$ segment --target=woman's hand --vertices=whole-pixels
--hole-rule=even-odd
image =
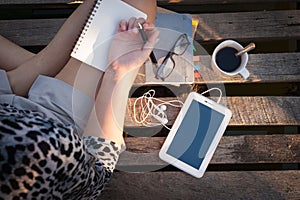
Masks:
[[[85,134],[88,135],[93,135],[113,141],[114,141],[118,144],[124,144],[123,135],[123,131],[124,121],[128,96],[130,89],[140,66],[145,62],[152,50],[157,40],[158,33],[153,24],[145,23],[144,19],[131,18],[128,22],[124,21],[124,20],[120,22],[118,30],[112,41],[109,57],[110,65],[105,71],[99,91],[97,95],[94,108],[91,114],[90,119],[86,127]],[[138,22],[142,23],[147,35],[148,39],[145,45],[138,30]]]
[[[138,68],[144,64],[156,43],[159,32],[155,29],[153,23],[145,23],[144,19],[131,18],[128,22],[123,19],[119,24],[118,30],[112,41],[110,50],[109,55],[109,62],[110,64],[106,72],[107,73],[112,73],[115,80],[120,80],[127,73]],[[143,25],[145,30],[148,40],[145,44],[138,29],[138,22]]]

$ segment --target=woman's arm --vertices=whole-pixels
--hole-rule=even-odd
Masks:
[[[125,2],[135,7],[143,12],[147,14],[147,18],[146,21],[149,22],[154,23],[156,14],[157,6],[157,1],[155,0],[122,0]]]
[[[40,52],[37,55],[33,56],[29,59],[22,63],[18,62],[18,66],[15,66],[12,70],[8,72],[8,76],[13,90],[16,95],[26,96],[30,87],[39,74],[50,76],[55,76],[66,64],[70,58],[70,54],[75,43],[78,38],[85,23],[96,0],[85,0],[71,15],[64,23],[60,29],[48,45]],[[9,50],[13,52],[19,48],[14,47]],[[4,64],[0,63],[0,67]],[[22,50],[19,49],[18,52]]]
[[[0,69],[2,69],[8,71],[15,69],[15,68],[28,60],[34,56],[35,54],[32,53],[19,46],[0,35]]]
[[[70,59],[63,69],[61,70],[55,78],[63,81],[73,86],[83,92],[89,96],[94,98],[96,94],[98,88],[101,84],[102,77],[104,72],[98,70],[71,57]],[[156,14],[156,0],[124,0],[124,2],[128,3],[134,7],[146,13],[147,17],[146,21],[149,22],[154,23],[155,18]]]
[[[94,6],[95,0],[85,0],[72,14],[65,22],[48,46],[36,55],[31,58],[25,62],[21,63],[13,68],[11,68],[12,70],[8,72],[9,81],[15,94],[22,96],[26,96],[30,87],[39,74],[50,76],[56,76],[70,60],[70,54],[75,43],[77,39],[81,32],[81,30],[84,25],[92,7]],[[148,18],[147,21],[153,22],[155,18],[156,10],[156,0],[123,0],[126,2],[148,14]],[[64,72],[60,77],[65,76]],[[1,62],[0,66],[2,66]]]
[[[129,91],[137,74],[139,67],[146,61],[156,42],[158,35],[158,31],[154,29],[153,24],[144,24],[144,27],[148,35],[148,41],[144,46],[140,35],[137,29],[137,19],[131,20],[129,24],[122,20],[121,28],[124,23],[126,28],[126,29],[119,28],[119,32],[115,37],[112,42],[110,53],[110,57],[111,63],[104,75],[100,89],[97,95],[95,105],[86,129],[83,136],[95,136],[114,141],[119,144],[123,144],[123,127]]]

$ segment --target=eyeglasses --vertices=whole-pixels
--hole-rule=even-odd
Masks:
[[[179,36],[174,45],[171,49],[167,54],[160,65],[157,69],[155,78],[160,79],[164,81],[166,78],[170,76],[173,71],[175,67],[175,62],[173,58],[174,55],[179,56],[184,54],[190,44],[187,34],[183,34]]]

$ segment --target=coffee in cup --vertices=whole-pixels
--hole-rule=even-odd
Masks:
[[[238,74],[242,75],[244,79],[248,78],[250,74],[246,67],[248,60],[248,54],[246,53],[241,54],[243,55],[237,55],[235,54],[244,49],[244,47],[235,41],[231,40],[225,40],[216,47],[213,53],[212,58],[212,66],[214,67],[223,73],[230,76]]]

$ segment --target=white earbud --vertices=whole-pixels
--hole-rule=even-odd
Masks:
[[[153,119],[154,118],[162,124],[164,125],[168,123],[168,119],[164,117],[161,117],[157,115],[152,115]]]
[[[168,123],[168,119],[166,118],[164,118],[162,122],[163,124],[167,124]]]
[[[180,100],[163,101],[159,99],[154,97],[156,91],[152,90],[147,91],[149,92],[144,93],[144,95],[136,99],[134,103],[134,118],[137,123],[150,127],[161,125],[170,130],[171,129],[165,125],[168,123],[167,115],[165,112],[167,109],[167,105],[169,106],[182,108],[183,102],[179,101]],[[137,113],[137,104],[139,101],[139,106],[141,110],[138,116]],[[152,118],[153,119],[157,120],[157,122],[152,122]],[[159,102],[156,106],[155,102]]]
[[[166,111],[167,110],[167,106],[165,105],[161,105],[160,108],[162,111]]]
[[[153,106],[152,111],[151,109],[150,115],[163,124],[165,124],[168,122],[167,115],[163,112],[166,110],[166,106],[164,105],[160,106],[160,107],[154,104],[151,106]]]

